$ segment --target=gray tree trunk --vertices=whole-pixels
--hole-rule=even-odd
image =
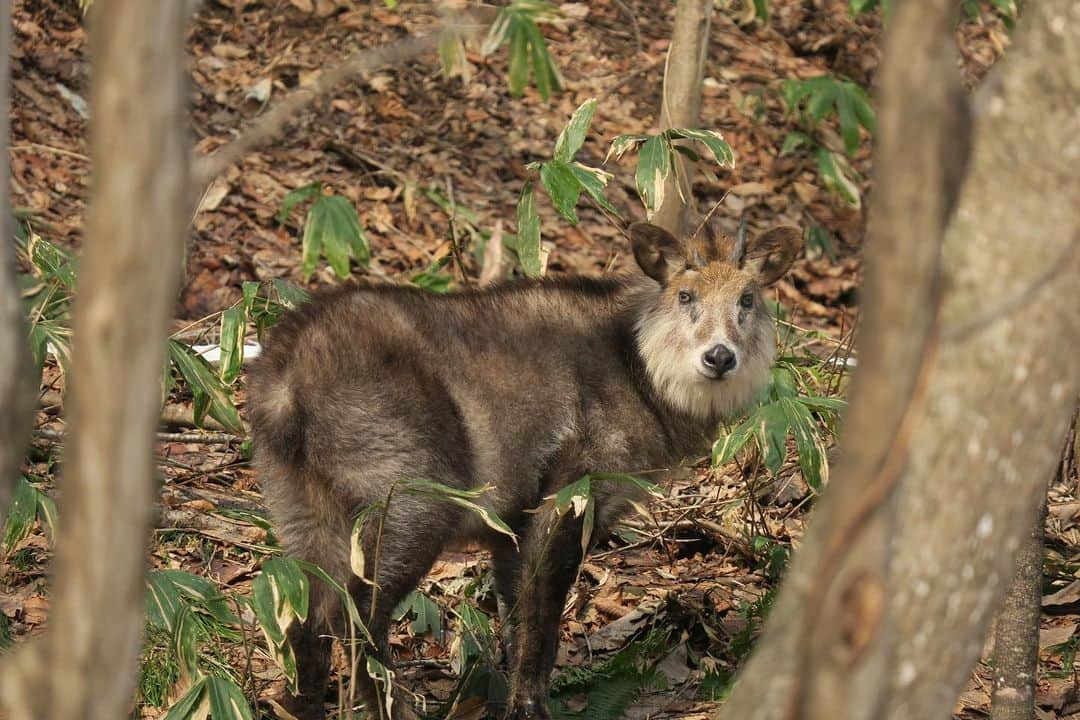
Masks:
[[[91,150],[94,179],[73,322],[74,350],[66,417],[71,431],[63,472],[60,534],[57,540],[51,615],[46,633],[5,658],[0,673],[0,694],[9,720],[114,719],[124,717],[132,699],[143,624],[144,573],[155,487],[152,470],[152,445],[158,417],[165,334],[176,291],[177,273],[189,211],[187,199],[189,146],[186,129],[183,36],[186,18],[185,3],[136,0],[97,0],[91,12],[92,32]]]
[[[699,124],[704,66],[707,53],[713,6],[713,0],[679,0],[665,69],[660,117],[660,130],[666,130],[675,127],[696,128]],[[685,162],[682,155],[676,154],[675,172],[665,184],[663,198],[651,221],[678,236],[687,230],[691,213],[691,191],[693,167]]]
[[[1054,467],[1076,398],[1080,373],[1080,306],[1071,299],[1080,278],[1079,177],[1075,169],[1080,153],[1080,26],[1071,19],[1072,0],[1047,0],[1029,7],[1013,47],[977,97],[969,132],[953,66],[951,0],[897,4],[888,31],[882,86],[883,105],[871,231],[865,250],[867,269],[860,360],[841,446],[845,452],[796,556],[758,646],[721,715],[734,720],[773,718],[946,718],[973,665],[1014,568],[1035,506]],[[959,198],[939,255],[937,247],[953,196]],[[963,147],[968,136],[973,147],[966,179]]]
[[[1004,602],[996,620],[993,658],[993,690],[991,712],[991,720],[1034,720],[1039,640],[1039,625],[1041,610],[1045,521],[1047,509],[1046,494],[1043,493],[1029,534],[1019,552],[1015,574],[1006,592]]]
[[[4,234],[0,241],[0,349],[0,419],[0,532],[5,524],[9,495],[28,435],[34,402],[26,328],[19,293],[15,282],[14,261],[11,236],[14,229],[10,212],[9,165],[7,158],[9,84],[11,47],[11,9],[9,0],[0,0],[0,151],[4,160],[0,165],[0,228]]]

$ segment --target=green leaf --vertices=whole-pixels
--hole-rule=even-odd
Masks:
[[[295,189],[287,193],[283,199],[281,208],[278,217],[278,222],[283,224],[296,206],[300,203],[320,195],[322,191],[322,183],[318,182],[314,182]]]
[[[805,241],[808,255],[813,258],[821,255],[825,255],[835,262],[837,258],[836,251],[833,242],[832,235],[822,226],[815,223],[808,228]]]
[[[811,86],[805,81],[794,79],[788,79],[784,81],[781,90],[781,95],[788,113],[791,114],[797,112],[800,105],[804,98],[810,95],[811,91]]]
[[[592,497],[592,479],[590,475],[586,474],[558,490],[553,497],[554,507],[557,514],[562,515],[572,509],[574,517],[580,517],[583,513],[588,502]]]
[[[241,306],[233,306],[222,312],[220,328],[220,347],[221,353],[219,367],[219,376],[224,383],[228,385],[233,383],[239,375],[243,361],[245,324],[245,315]]]
[[[29,483],[25,477],[18,477],[13,489],[6,522],[4,528],[3,546],[6,553],[10,553],[15,546],[29,535],[37,518],[38,507],[37,490]]]
[[[671,151],[669,141],[662,135],[648,139],[639,150],[638,166],[635,177],[638,191],[648,212],[649,217],[662,204],[664,197],[664,185],[671,172]]]
[[[533,66],[533,73],[538,92],[544,100],[548,101],[553,90],[557,91],[561,89],[561,83],[553,60],[548,50],[546,42],[538,26],[533,21],[526,21],[525,26],[529,41]]]
[[[451,658],[451,669],[460,674],[479,659],[494,656],[496,642],[489,617],[469,602],[462,602],[453,610],[460,622],[459,641]]]
[[[169,356],[194,395],[195,421],[200,427],[207,412],[230,432],[239,435],[245,434],[245,430],[236,408],[232,401],[230,391],[221,381],[208,363],[188,346],[170,339],[169,344]]]
[[[337,276],[343,278],[349,276],[349,259],[352,255],[361,265],[369,262],[369,250],[366,236],[353,205],[345,197],[320,195],[309,211],[304,231],[302,252],[304,277],[309,278],[317,263],[320,253],[325,252],[328,261]]]
[[[848,95],[852,103],[858,122],[866,128],[871,135],[876,134],[877,130],[876,116],[873,110],[866,92],[860,87],[852,83]]]
[[[197,711],[204,705],[204,695],[206,688],[206,677],[197,682],[175,703],[169,709],[163,720],[189,720],[195,716]]]
[[[514,248],[517,254],[523,270],[529,277],[538,277],[542,275],[540,223],[533,191],[533,180],[528,180],[524,185],[517,206],[517,223],[518,227],[517,238]]]
[[[840,194],[843,199],[855,208],[861,207],[861,201],[858,188],[854,181],[846,174],[845,170],[851,171],[850,167],[843,158],[839,155],[819,146],[815,152],[819,171],[827,187]]]
[[[755,15],[758,19],[764,23],[768,23],[770,18],[768,6],[768,0],[753,0]]]
[[[513,17],[509,32],[510,39],[508,52],[509,72],[508,79],[510,92],[513,97],[520,97],[528,83],[529,73],[529,59],[527,35],[523,22]]]
[[[604,191],[612,176],[611,174],[599,169],[584,165],[578,162],[574,162],[569,167],[577,178],[582,188],[593,198],[596,203],[615,216],[621,218],[621,213],[605,198]]]
[[[413,275],[410,282],[416,286],[435,293],[447,293],[453,280],[452,276],[441,271],[450,262],[450,256],[446,256],[431,264],[428,268],[421,272]]]
[[[788,133],[785,138],[780,152],[780,156],[786,156],[802,145],[812,145],[814,144],[810,137],[801,132],[796,131]]]
[[[198,678],[202,675],[198,666],[198,635],[199,627],[190,605],[183,604],[179,608],[175,618],[175,627],[172,638],[174,653],[179,662],[181,675],[189,680]]]
[[[836,97],[836,106],[838,114],[841,134],[847,154],[854,155],[860,145],[859,124],[855,112],[853,103],[849,93],[843,92]]]
[[[208,676],[205,681],[211,716],[212,720],[253,720],[251,709],[241,689],[230,679],[217,676]]]
[[[808,484],[816,490],[820,490],[828,478],[828,468],[825,448],[816,424],[807,407],[796,398],[785,398],[779,401],[784,411],[787,422],[795,439],[800,467]]]
[[[788,433],[787,417],[781,401],[764,404],[752,414],[754,433],[758,446],[762,453],[762,460],[765,467],[774,475],[780,470],[786,457],[786,440]]]
[[[719,467],[731,462],[739,451],[743,449],[753,435],[754,426],[752,417],[739,425],[731,432],[717,439],[712,448],[712,467]]]
[[[553,157],[555,161],[566,164],[570,163],[583,144],[597,106],[597,98],[591,98],[583,103],[575,110],[566,126],[560,133],[556,141]]]
[[[639,477],[628,473],[606,472],[596,472],[589,475],[594,483],[606,483],[630,485],[633,488],[639,489],[656,498],[662,498],[667,494],[661,486]]]
[[[840,398],[832,398],[802,395],[799,400],[811,410],[824,413],[836,413],[842,410],[846,407],[846,401]]]
[[[441,611],[438,605],[426,594],[418,590],[413,590],[399,603],[392,616],[399,620],[411,614],[413,618],[409,626],[414,633],[422,635],[431,632],[438,641],[442,643],[443,631]]]
[[[513,531],[492,509],[478,504],[473,500],[480,498],[487,492],[488,488],[476,488],[465,490],[445,485],[434,481],[418,479],[409,479],[402,481],[404,491],[414,494],[418,494],[441,499],[464,508],[479,516],[488,527],[506,536],[517,546],[517,536]]]
[[[37,496],[37,516],[49,534],[50,538],[55,539],[58,526],[58,513],[55,503],[52,498],[43,492],[35,488],[35,492]]]
[[[575,210],[582,188],[581,184],[576,175],[568,165],[564,163],[555,161],[542,164],[540,171],[541,182],[551,199],[554,206],[561,216],[573,225],[577,225],[579,221],[576,215]]]
[[[822,120],[828,111],[833,107],[840,92],[838,84],[827,76],[810,79],[813,89],[807,103],[807,111],[816,122]]]
[[[304,289],[278,278],[271,279],[271,285],[277,295],[280,302],[288,308],[293,308],[310,301],[311,295]]]
[[[69,291],[75,289],[77,274],[76,260],[73,254],[46,240],[36,233],[31,231],[27,244],[27,253],[39,277],[44,280],[56,281]]]
[[[291,688],[296,692],[298,683],[295,655],[287,640],[286,630],[295,621],[303,622],[307,619],[309,596],[309,582],[307,576],[296,562],[289,559],[275,558],[264,562],[261,572],[252,583],[252,608],[258,620],[269,650],[289,681]]]
[[[227,602],[213,582],[205,578],[176,569],[152,570],[147,577],[147,618],[151,625],[175,634],[178,615],[185,606],[192,605],[196,609],[203,611],[222,624],[231,624],[237,622],[237,618],[229,608]]]

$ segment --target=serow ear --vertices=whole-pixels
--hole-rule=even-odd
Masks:
[[[763,286],[771,285],[781,278],[790,268],[803,243],[801,231],[797,227],[781,226],[770,230],[748,241],[741,266],[745,270],[756,277]]]
[[[674,263],[683,261],[682,250],[676,238],[664,229],[646,222],[638,222],[629,226],[629,233],[635,258],[639,266],[645,274],[662,284],[666,282]]]

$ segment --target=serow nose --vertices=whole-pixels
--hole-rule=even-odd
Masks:
[[[717,376],[721,376],[733,369],[736,365],[736,357],[733,351],[724,345],[715,345],[704,353],[702,360],[704,365],[711,370],[717,373]]]

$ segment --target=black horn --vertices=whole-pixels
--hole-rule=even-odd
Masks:
[[[740,223],[730,257],[730,262],[738,267],[742,266],[745,260],[747,244],[747,221],[744,217]]]

